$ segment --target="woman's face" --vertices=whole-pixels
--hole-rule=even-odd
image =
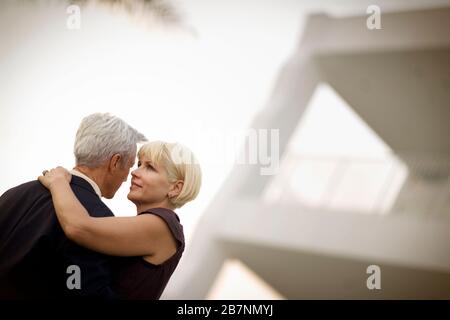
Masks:
[[[127,198],[138,206],[159,207],[167,207],[169,203],[167,195],[168,195],[171,185],[168,180],[167,174],[165,168],[154,163],[151,163],[147,157],[143,156],[139,158],[138,164],[138,168],[131,172],[132,177],[130,191]]]

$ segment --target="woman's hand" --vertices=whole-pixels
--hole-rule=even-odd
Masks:
[[[70,183],[71,179],[72,176],[68,170],[62,167],[58,166],[57,168],[52,169],[49,171],[45,170],[43,171],[43,175],[39,176],[38,179],[47,189],[51,189],[55,184],[62,182]]]

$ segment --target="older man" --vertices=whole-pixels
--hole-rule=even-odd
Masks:
[[[7,191],[0,197],[0,298],[7,299],[86,297],[112,299],[116,296],[111,288],[111,270],[116,258],[100,254],[81,247],[66,238],[57,220],[49,191],[36,180],[22,184]],[[105,217],[114,215],[101,200],[101,196],[111,199],[127,177],[136,157],[137,143],[147,141],[144,136],[121,119],[109,114],[95,113],[83,119],[77,132],[74,149],[76,165],[72,172],[71,188],[91,216]]]

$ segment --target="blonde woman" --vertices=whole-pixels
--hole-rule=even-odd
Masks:
[[[50,190],[57,217],[67,237],[81,246],[108,255],[125,257],[118,260],[114,268],[113,288],[121,299],[159,299],[166,285],[178,264],[185,247],[183,229],[178,216],[174,210],[195,199],[199,192],[201,184],[201,170],[192,152],[180,144],[155,141],[143,145],[138,153],[138,167],[131,173],[132,179],[128,199],[136,205],[138,215],[130,217],[91,217],[75,196],[70,187],[71,174],[65,169],[61,167],[47,171],[37,179]]]

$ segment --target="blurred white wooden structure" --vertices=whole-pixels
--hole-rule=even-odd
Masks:
[[[255,119],[252,128],[280,129],[279,151],[281,156],[317,85],[321,82],[327,82],[384,141],[407,167],[409,174],[390,212],[383,215],[365,215],[354,213],[307,209],[293,204],[266,204],[261,201],[262,194],[272,176],[260,175],[260,167],[256,165],[237,165],[209,207],[199,223],[191,245],[187,250],[163,297],[171,299],[204,299],[223,263],[229,257],[238,258],[286,298],[450,298],[450,217],[449,213],[450,139],[450,8],[382,14],[382,30],[369,30],[366,24],[367,16],[335,18],[319,14],[310,16],[297,50],[281,71],[275,89],[266,107]],[[381,266],[383,290],[368,290],[366,286],[366,268],[373,264]],[[441,195],[438,200],[428,201],[437,191]]]

